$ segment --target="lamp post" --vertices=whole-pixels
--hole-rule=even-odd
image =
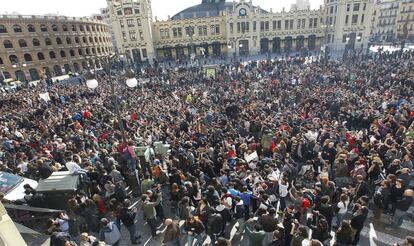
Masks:
[[[23,69],[21,69],[27,67],[27,64],[23,63],[24,64],[20,64],[19,62],[16,63],[11,66],[15,69],[18,68],[23,74],[23,78],[21,79],[25,79],[25,75]],[[16,79],[20,80],[19,78]],[[16,76],[17,78],[17,75]]]
[[[104,78],[102,77],[98,78],[99,79],[105,79],[109,82],[111,91],[111,97],[112,97],[115,109],[115,112],[121,132],[123,142],[126,143],[127,141],[124,127],[120,111],[119,103],[118,98],[115,94],[115,87],[114,83],[119,82],[118,78],[123,76],[126,80],[126,85],[131,88],[137,87],[138,83],[132,70],[128,70],[123,74],[123,66],[120,61],[119,56],[115,55],[108,59],[101,62],[103,69],[104,74]],[[96,74],[92,74],[90,70],[86,76],[87,81],[86,82],[87,87],[91,89],[96,89],[99,84],[97,78]],[[113,72],[113,67],[115,67],[115,72]],[[118,69],[122,69],[121,71]]]
[[[329,44],[328,36],[329,28],[332,28],[333,26],[333,24],[329,23],[328,18],[325,23],[326,24],[321,25],[321,29],[322,27],[324,30],[324,60],[325,66],[328,62],[328,53],[329,55],[328,47],[329,49],[328,42]]]
[[[0,83],[0,87],[2,85],[5,79],[5,77],[3,71],[5,68],[6,67],[0,67],[0,74],[1,78]]]
[[[195,33],[194,32],[194,26],[187,26],[186,29],[186,36],[189,37],[190,41],[190,57],[191,55],[191,54],[195,53],[194,50],[193,37]]]

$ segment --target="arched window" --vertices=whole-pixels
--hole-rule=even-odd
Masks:
[[[27,28],[29,32],[35,32],[36,31],[34,25],[30,24],[26,26],[28,27]]]
[[[67,30],[68,32],[68,29],[66,25],[62,25],[62,30],[66,32]]]
[[[9,60],[11,64],[14,64],[18,63],[18,59],[16,55],[10,55],[9,58]]]
[[[59,45],[60,44],[62,44],[61,38],[57,37],[56,39],[56,43]]]
[[[42,24],[40,27],[41,32],[47,32],[48,30],[46,25]]]
[[[76,31],[77,29],[75,25],[72,25],[71,28],[72,31]]]
[[[87,38],[85,37],[82,38],[83,42],[83,43],[87,43]]]
[[[43,53],[40,52],[37,54],[38,60],[44,60],[45,58]]]
[[[95,32],[95,26],[92,26],[92,31]]]
[[[4,40],[3,45],[4,43],[4,46],[6,49],[11,48],[13,48],[13,45],[11,41],[9,40]]]
[[[88,25],[87,24],[86,29],[89,33],[90,31],[90,26]]]
[[[89,42],[92,43],[93,43],[93,38],[91,37],[89,37]]]
[[[57,25],[53,24],[55,25],[52,25],[52,30],[56,32],[57,30],[58,32],[58,28]]]
[[[29,54],[24,54],[24,60],[27,62],[29,62],[33,61],[32,56]]]
[[[79,37],[75,37],[75,43],[79,44],[80,40]]]
[[[7,33],[7,30],[5,26],[4,25],[0,25],[0,33]]]
[[[92,48],[92,53],[95,54],[96,54],[96,52],[95,48]]]
[[[84,31],[84,26],[82,25],[80,25],[79,28],[80,31]]]
[[[21,26],[18,25],[14,25],[13,28],[14,32],[17,33],[23,32],[22,31],[22,30]]]
[[[99,42],[102,43],[102,39],[103,38],[99,37]]]
[[[40,41],[39,40],[35,38],[35,40],[34,38],[32,42],[33,46],[40,46]]]
[[[101,50],[99,46],[97,49],[98,54],[102,53],[101,52]]]
[[[63,51],[60,51],[60,55],[62,58],[66,57],[66,55],[65,51],[61,50]]]
[[[86,54],[89,55],[90,55],[90,49],[88,48],[86,48]]]
[[[75,51],[74,50],[70,50],[70,56],[73,56],[71,57],[75,56]]]
[[[66,39],[66,43],[69,44],[73,43],[72,42],[70,37],[67,37]]]
[[[78,53],[81,57],[83,54],[82,49],[78,49]]]
[[[27,42],[23,39],[21,39],[17,42],[19,42],[19,46],[23,48],[26,47],[27,47]]]
[[[98,41],[97,37],[94,38],[95,43],[99,42]]]
[[[50,51],[49,53],[50,59],[56,59],[56,55],[54,51]]]
[[[46,38],[45,41],[45,43],[47,46],[52,45],[52,42],[50,38]]]

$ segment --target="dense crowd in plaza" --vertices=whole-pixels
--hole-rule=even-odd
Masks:
[[[142,227],[150,227],[153,240],[160,239],[164,245],[201,245],[208,240],[213,245],[236,245],[241,236],[248,238],[250,245],[303,245],[304,240],[311,246],[328,245],[357,245],[370,210],[378,221],[384,213],[392,216],[387,229],[398,229],[413,202],[412,180],[414,147],[414,53],[379,54],[374,58],[358,54],[341,61],[308,60],[302,57],[248,62],[233,62],[219,65],[214,78],[206,76],[202,67],[167,69],[160,66],[147,67],[142,75],[150,81],[131,90],[120,81],[114,85],[122,120],[118,122],[108,81],[101,80],[98,88],[91,90],[84,84],[42,84],[3,95],[0,101],[0,135],[1,149],[0,170],[37,180],[48,178],[53,172],[66,170],[81,177],[82,187],[76,196],[68,200],[68,211],[48,220],[46,233],[51,235],[55,245],[117,245],[123,240],[138,244]],[[16,203],[39,207],[48,207],[35,189],[27,186],[24,200],[8,201],[3,198],[3,203]],[[124,187],[138,186],[140,193],[128,198]],[[170,144],[170,152],[156,151],[155,142]],[[136,156],[135,147],[148,146],[143,156]],[[130,239],[121,237],[121,227],[128,228]],[[396,242],[414,246],[414,238],[408,235],[405,242]],[[50,101],[39,98],[39,94],[48,91]],[[136,220],[137,213],[143,213],[145,221]],[[161,222],[165,228],[165,232],[156,231]],[[233,228],[237,232],[230,242],[230,232]],[[123,141],[121,124],[127,141]],[[138,198],[138,206],[131,206]]]

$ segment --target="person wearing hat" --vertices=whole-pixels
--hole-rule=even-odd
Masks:
[[[104,242],[108,245],[114,246],[118,246],[121,240],[121,236],[120,229],[114,222],[111,222],[107,219],[102,217],[101,222],[101,229],[99,233],[99,240]]]

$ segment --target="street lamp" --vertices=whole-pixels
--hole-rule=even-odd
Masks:
[[[133,88],[137,86],[138,82],[132,70],[128,70],[123,73],[123,66],[119,58],[116,54],[108,59],[101,61],[103,69],[104,75],[103,77],[98,77],[98,79],[106,79],[109,83],[111,87],[111,96],[114,100],[115,112],[121,132],[123,142],[126,143],[127,141],[124,127],[121,115],[120,113],[118,97],[115,95],[115,91],[114,82],[118,82],[120,77],[124,77],[126,83],[128,87]],[[96,74],[94,74],[89,71],[86,75],[86,84],[88,88],[92,89],[96,89],[99,84]],[[111,68],[115,68],[115,72],[113,72]],[[115,73],[118,71],[118,74]]]
[[[321,25],[321,28],[323,28],[325,32],[324,33],[324,61],[326,65],[328,61],[328,42],[329,44],[328,35],[329,28],[333,28],[334,26],[334,25],[329,23],[328,18],[325,23],[326,24]]]
[[[24,64],[20,64],[19,62],[16,63],[11,66],[15,69],[18,68],[23,74],[22,79],[25,79],[25,75],[23,69],[22,71],[22,66],[23,68],[27,67],[27,64],[23,63]],[[20,78],[16,78],[19,80],[20,80]]]

